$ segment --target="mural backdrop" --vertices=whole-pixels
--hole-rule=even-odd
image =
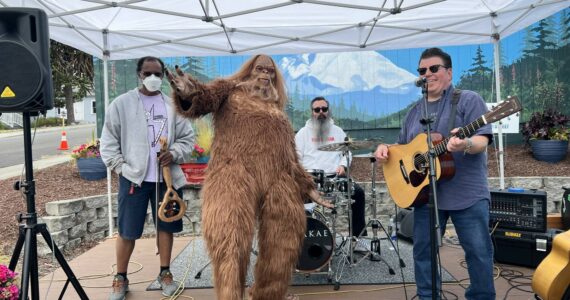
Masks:
[[[344,129],[353,131],[375,129],[398,128],[411,104],[420,97],[421,91],[414,84],[419,56],[423,49],[400,49],[402,50],[334,53],[323,53],[296,55],[279,55],[273,57],[279,65],[286,79],[290,102],[287,109],[292,125],[297,131],[309,117],[309,103],[312,98],[321,95],[330,100],[332,111],[338,124]],[[501,89],[502,95],[518,95],[525,107],[519,121],[525,122],[532,112],[551,107],[570,115],[570,102],[568,91],[570,80],[570,9],[566,9],[548,18],[542,20],[500,41]],[[496,102],[494,89],[493,44],[441,47],[453,57],[453,83],[456,87],[478,91],[487,102]],[[222,56],[218,57],[183,57],[163,58],[168,67],[173,69],[176,64],[185,71],[204,81],[234,73],[248,57],[240,56]],[[110,100],[138,85],[136,74],[136,60],[110,61]],[[102,61],[96,59],[96,94],[99,111],[103,111],[102,88],[103,84]],[[162,91],[169,91],[169,87],[165,80]],[[102,121],[103,115],[98,113],[98,123]]]

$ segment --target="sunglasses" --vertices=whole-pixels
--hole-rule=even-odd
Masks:
[[[314,110],[313,111],[316,113],[320,113],[321,111],[324,112],[328,112],[328,107],[317,107],[312,109]]]
[[[447,69],[449,67],[439,64],[435,64],[437,65],[433,65],[427,68],[418,68],[417,70],[420,76],[421,75],[425,75],[427,71],[427,69],[429,69],[431,73],[436,73],[438,72],[440,67],[443,67]]]
[[[155,75],[157,77],[162,77],[163,75],[163,73],[161,72],[141,72],[141,73],[144,77],[148,77],[152,75]]]

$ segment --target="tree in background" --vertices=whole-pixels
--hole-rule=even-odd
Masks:
[[[530,30],[535,33],[535,39],[532,41],[536,46],[531,52],[537,56],[544,56],[545,50],[550,49],[556,49],[557,47],[556,43],[553,41],[554,37],[554,32],[552,28],[552,22],[550,18],[546,18],[539,21],[538,25]]]
[[[187,57],[187,61],[181,66],[180,67],[185,73],[189,73],[192,77],[197,79],[202,82],[207,82],[209,81],[211,77],[206,74],[204,59],[205,58],[199,57]]]
[[[561,18],[563,33],[562,39],[564,43],[564,45],[566,45],[570,43],[570,10],[566,9],[565,11],[564,9],[563,15]]]
[[[216,61],[217,61],[215,57],[209,57],[207,60],[206,66],[207,73],[210,78],[216,78],[220,76],[218,70],[216,63]]]
[[[93,90],[93,80],[94,72],[92,56],[76,49],[58,42],[51,40],[50,53],[55,101],[55,106],[60,107],[65,106],[67,113],[67,124],[71,124],[75,122],[74,110],[73,103],[82,99]]]
[[[478,47],[470,69],[463,73],[457,86],[460,89],[472,90],[477,92],[488,102],[492,101],[494,98],[492,91],[493,74],[492,69],[487,66],[487,61],[480,46]]]
[[[525,33],[525,35],[523,39],[524,46],[522,51],[523,53],[523,57],[522,55],[521,59],[534,56],[534,52],[537,46],[535,45],[534,41],[535,39],[533,31],[531,26],[528,27],[524,29]]]
[[[476,51],[476,55],[473,59],[472,67],[468,71],[473,74],[483,76],[481,75],[486,75],[492,72],[490,68],[486,66],[487,62],[487,61],[484,56],[480,45],[477,49]]]

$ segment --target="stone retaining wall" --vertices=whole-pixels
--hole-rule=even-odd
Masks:
[[[48,215],[41,218],[39,222],[46,223],[54,241],[61,250],[68,248],[74,248],[84,241],[99,240],[108,236],[108,218],[107,195],[102,195],[78,199],[54,201],[46,204],[46,211]],[[518,187],[528,189],[546,190],[548,203],[547,208],[549,213],[559,212],[563,193],[563,186],[570,187],[570,177],[514,177],[505,179],[505,187]],[[195,187],[188,187],[183,190],[183,198],[188,206],[184,220],[184,233],[200,234],[201,205],[200,196],[200,189]],[[390,217],[395,211],[395,206],[390,196],[387,192],[385,182],[378,182],[376,186],[376,194],[377,216],[381,223],[387,225]],[[336,227],[340,232],[348,229],[347,220],[347,201],[337,199],[338,213]],[[372,205],[371,182],[361,182],[360,184],[366,191],[366,207],[367,221],[372,217]],[[149,206],[144,234],[154,234],[154,229]],[[41,236],[38,240],[38,252],[40,256],[50,253]],[[116,224],[117,210],[116,195],[114,193],[112,214]],[[499,188],[499,178],[489,178],[489,183],[492,188]]]

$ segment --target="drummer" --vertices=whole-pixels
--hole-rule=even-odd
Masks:
[[[311,111],[312,117],[306,123],[304,127],[299,130],[295,137],[296,145],[301,162],[305,169],[310,169],[323,170],[325,174],[340,177],[346,177],[347,162],[341,151],[320,151],[317,147],[332,143],[339,143],[345,141],[346,134],[341,128],[335,125],[332,116],[328,101],[323,97],[315,97],[311,102]],[[363,189],[355,183],[352,198],[355,201],[352,206],[352,236],[358,236],[365,227],[365,195]],[[355,246],[355,251],[367,251],[360,243]],[[366,237],[366,229],[362,235]]]

